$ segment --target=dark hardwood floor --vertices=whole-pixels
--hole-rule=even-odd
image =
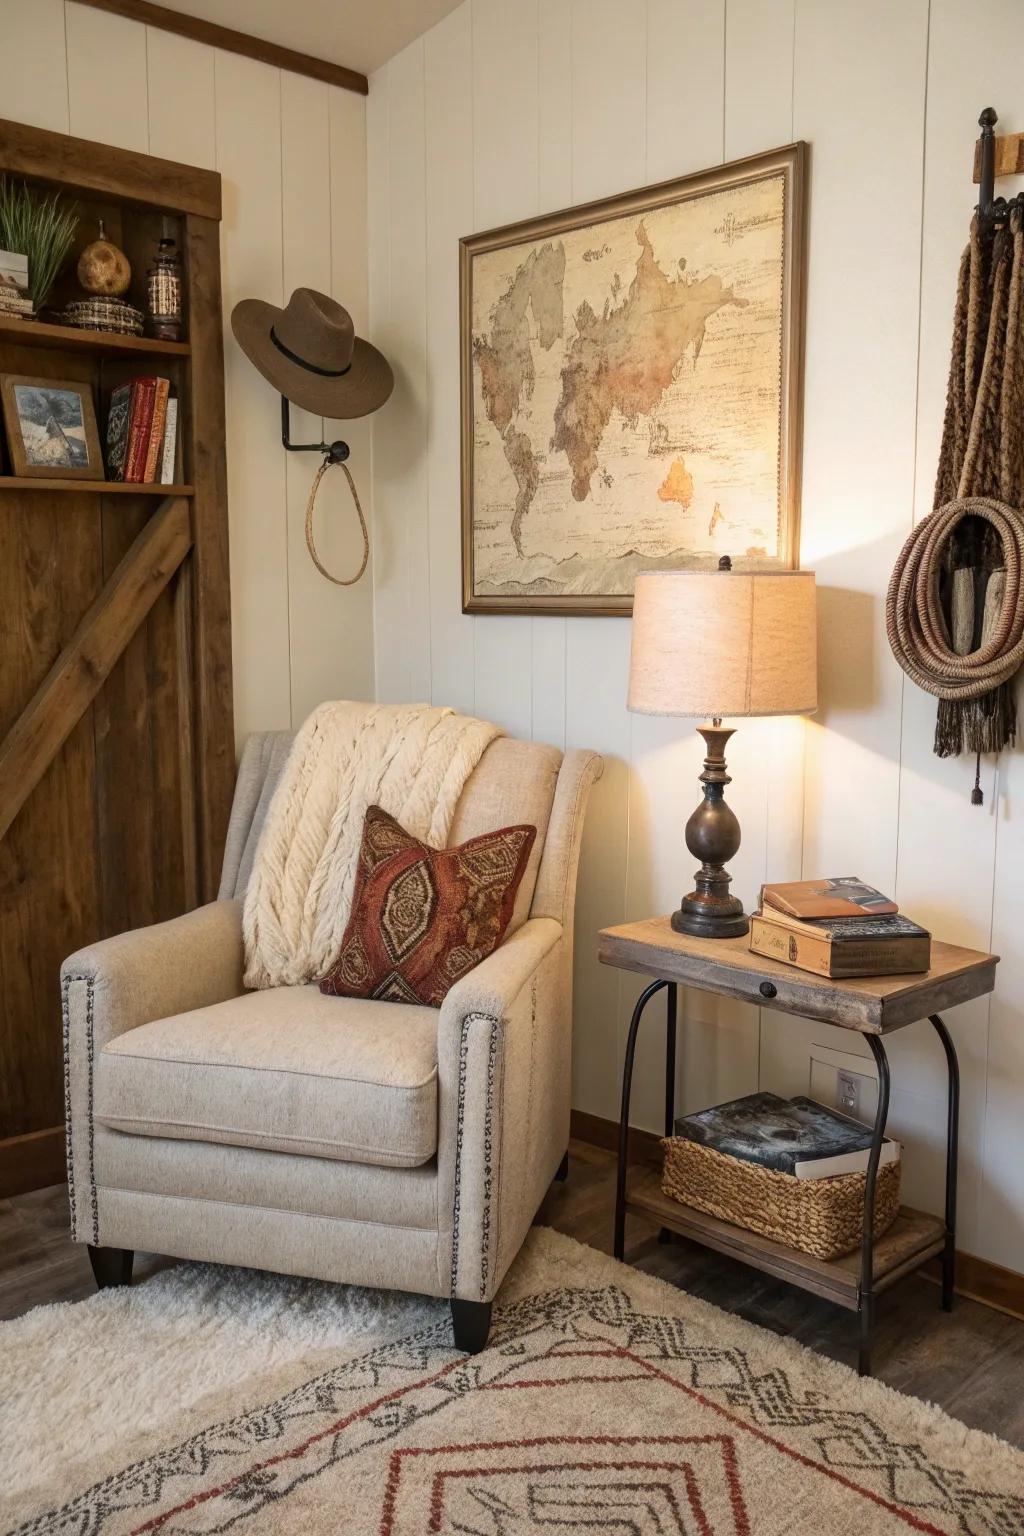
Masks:
[[[1024,1321],[960,1298],[950,1316],[940,1312],[938,1286],[915,1274],[879,1300],[874,1361],[878,1378],[899,1390],[938,1403],[956,1418],[1024,1447]],[[627,1258],[640,1268],[775,1333],[789,1336],[851,1367],[856,1361],[856,1319],[851,1315],[819,1299],[682,1240],[660,1245],[654,1228],[632,1219],[627,1229]],[[0,1202],[0,1318],[12,1318],[40,1304],[81,1299],[95,1289],[85,1248],[71,1243],[67,1235],[66,1191],[59,1186]],[[537,1219],[593,1247],[610,1253],[614,1163],[611,1153],[580,1143],[572,1144],[568,1182],[553,1185]],[[140,1256],[134,1273],[140,1279],[168,1261]]]

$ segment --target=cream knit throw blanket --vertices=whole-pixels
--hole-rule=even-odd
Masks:
[[[348,922],[365,813],[370,804],[382,805],[410,833],[437,848],[445,845],[461,791],[487,746],[501,731],[488,723],[430,705],[382,705],[340,701],[321,704],[299,730],[267,812],[246,894],[243,919],[246,987],[259,988],[306,983],[324,974],[338,954]]]

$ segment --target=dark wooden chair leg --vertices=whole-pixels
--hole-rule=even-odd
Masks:
[[[566,1151],[554,1176],[555,1181],[560,1182],[564,1182],[567,1180],[569,1171],[569,1153]]]
[[[490,1327],[492,1304],[451,1298],[451,1308],[455,1349],[470,1354],[477,1354],[486,1347]]]
[[[115,1248],[98,1247],[88,1244],[88,1252],[97,1288],[101,1290],[114,1287],[131,1285],[134,1251]]]

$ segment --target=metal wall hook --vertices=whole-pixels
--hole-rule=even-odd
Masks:
[[[330,443],[325,442],[297,444],[290,441],[290,403],[287,397],[282,394],[281,399],[282,444],[287,451],[312,451],[322,453],[331,464],[343,464],[350,456],[350,449],[348,444],[341,440],[336,440]]]
[[[981,155],[978,211],[979,219],[983,224],[1000,224],[1005,222],[1014,210],[1024,211],[1024,193],[1009,199],[994,197],[996,124],[998,120],[995,110],[987,106],[979,116]]]

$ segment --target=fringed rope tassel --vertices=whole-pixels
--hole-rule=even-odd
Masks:
[[[957,756],[962,753],[998,753],[1015,741],[1017,725],[1016,697],[1012,682],[1007,682],[972,700],[938,700],[934,746],[935,754],[941,757]]]

